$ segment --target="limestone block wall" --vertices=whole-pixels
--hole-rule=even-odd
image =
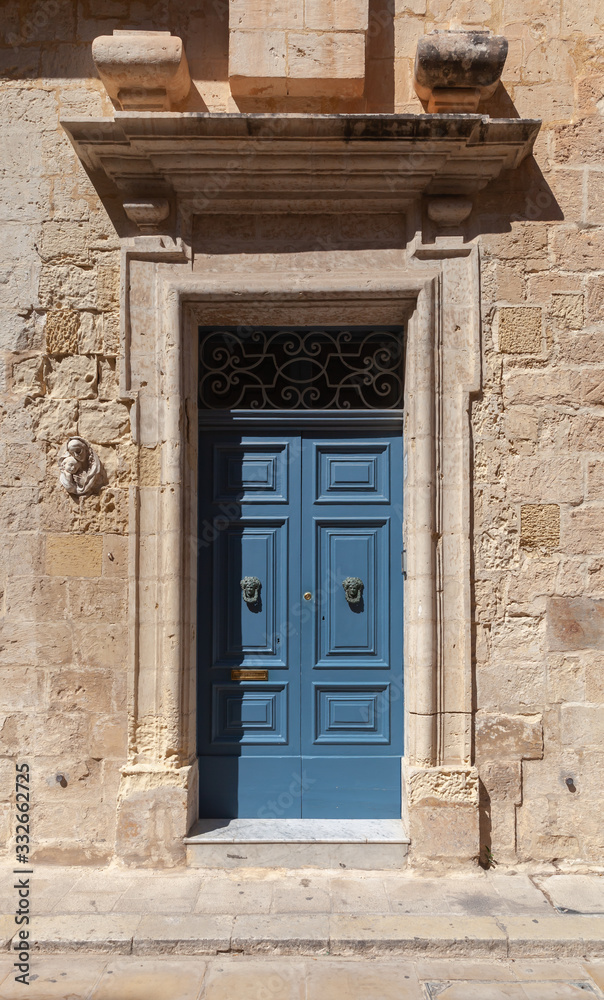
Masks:
[[[604,840],[600,782],[604,732],[602,728],[604,621],[604,494],[602,488],[603,377],[602,276],[589,263],[586,248],[598,240],[599,230],[586,202],[576,221],[567,217],[548,225],[518,223],[513,236],[484,237],[485,289],[485,394],[474,406],[475,454],[474,509],[475,523],[477,703],[476,749],[483,783],[484,829],[503,857],[558,858],[591,858],[596,861]],[[572,178],[572,168],[555,166],[567,128],[559,127],[549,137],[552,191]],[[589,168],[580,167],[575,179],[589,190]]]
[[[268,96],[356,97],[363,95],[365,68],[365,35],[368,25],[368,10],[365,0],[287,0],[278,4],[269,1],[251,3],[247,0],[232,0],[230,7],[229,54],[229,82],[234,95],[264,98]]]
[[[602,861],[604,818],[600,804],[604,745],[604,367],[604,227],[602,149],[604,130],[604,61],[599,5],[553,0],[368,0],[364,91],[353,96],[276,94],[263,98],[233,95],[229,86],[228,1],[27,0],[4,8],[0,22],[1,123],[0,255],[0,845],[9,845],[12,827],[11,791],[14,760],[27,759],[33,770],[35,858],[67,863],[103,861],[114,855],[116,803],[121,767],[127,760],[127,560],[131,486],[150,485],[148,456],[133,445],[129,403],[119,391],[119,241],[113,226],[58,122],[60,116],[110,116],[114,111],[95,73],[89,49],[93,38],[117,28],[167,29],[183,38],[194,83],[182,110],[386,111],[421,113],[411,82],[417,37],[437,27],[488,27],[510,39],[502,86],[484,110],[494,115],[543,118],[534,158],[477,197],[467,234],[481,245],[483,304],[483,390],[472,404],[474,463],[472,468],[476,695],[475,753],[480,775],[481,841],[497,859]],[[98,496],[73,500],[58,483],[57,456],[68,436],[78,433],[92,443],[107,470],[108,484]]]

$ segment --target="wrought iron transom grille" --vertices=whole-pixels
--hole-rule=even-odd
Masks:
[[[404,339],[402,326],[390,327],[354,327],[292,328],[248,327],[199,328],[200,343],[199,404],[202,409],[378,409],[403,408]]]

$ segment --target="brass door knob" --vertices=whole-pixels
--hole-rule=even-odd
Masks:
[[[309,592],[305,592],[303,596],[304,598],[304,600],[308,601],[312,599],[312,594]]]

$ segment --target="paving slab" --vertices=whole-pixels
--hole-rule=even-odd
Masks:
[[[87,998],[100,978],[107,963],[107,958],[102,956],[95,957],[71,954],[58,956],[37,955],[32,957],[30,985],[25,985],[14,980],[14,969],[2,982],[0,988],[0,997],[4,1000],[56,1000]]]
[[[13,978],[15,971],[13,964],[14,959],[12,957],[7,957],[8,953],[5,953],[4,957],[0,958],[0,996],[2,996],[1,984],[9,977]]]
[[[486,953],[505,956],[507,951],[506,934],[492,917],[459,917],[435,916],[419,918],[413,916],[372,914],[368,916],[331,914],[330,923],[330,953],[343,955],[358,954],[364,955],[389,953],[406,954],[423,953],[455,955],[464,955]]]
[[[136,955],[157,955],[173,953],[194,955],[207,954],[215,954],[220,951],[226,951],[230,948],[233,919],[230,915],[202,914],[158,914],[143,916],[133,937],[132,953]]]
[[[133,958],[109,962],[91,995],[91,1000],[197,1000],[200,993],[206,969],[206,962],[183,963],[182,959],[142,959]]]
[[[565,956],[569,957],[580,956],[604,956],[604,917],[594,916],[555,915],[533,918],[526,916],[498,918],[508,937],[508,957],[534,956],[539,957],[550,955],[556,958],[562,949]]]
[[[252,913],[269,913],[273,897],[273,883],[259,880],[241,881],[223,880],[211,880],[203,881],[198,891],[197,898],[194,905],[193,912],[198,913],[227,913],[231,914]]]
[[[31,926],[31,944],[34,951],[62,953],[79,950],[87,952],[130,954],[134,933],[141,919],[140,915],[100,914],[54,914],[47,916],[33,915]]]
[[[507,913],[511,915],[521,915],[525,913],[537,914],[542,913],[551,913],[551,905],[541,889],[537,887],[527,875],[501,875],[494,873],[487,873],[487,884],[493,891],[497,901],[493,910],[493,915]]]
[[[187,899],[193,902],[198,895],[202,879],[196,872],[193,877],[188,876],[154,877],[142,880],[134,880],[124,891],[124,898],[136,898],[141,900],[148,899],[154,902],[159,898],[166,900],[182,900]]]
[[[604,994],[604,962],[590,962],[588,963],[583,963],[583,969]]]
[[[443,1000],[528,1000],[521,984],[517,983],[494,982],[461,982],[447,983],[436,982],[426,984],[429,996]],[[544,995],[540,1000],[549,1000],[548,996]]]
[[[217,960],[212,965],[208,973],[203,994],[205,1000],[271,1000],[305,1000],[306,965],[289,960],[281,962],[245,959],[239,962],[227,961],[223,963]]]
[[[539,913],[551,913],[551,906],[541,891],[525,876],[493,876],[489,878],[470,876],[464,879],[454,878],[425,878],[413,880],[384,880],[392,912],[429,915],[454,914],[495,916],[501,914],[515,915],[522,912]]]
[[[429,988],[429,995],[440,1000],[587,1000],[590,995],[595,996],[588,984],[582,986],[569,983],[555,983],[549,982],[524,984],[518,983],[465,983],[459,982],[447,985],[443,990],[440,984],[432,984]]]
[[[331,910],[331,896],[328,884],[321,887],[317,880],[305,879],[310,885],[291,884],[292,879],[288,883],[276,885],[273,890],[273,898],[270,912],[277,913],[303,913],[312,912],[329,914]]]
[[[420,980],[433,981],[449,981],[460,980],[469,981],[476,980],[510,982],[516,982],[515,967],[505,960],[472,961],[449,958],[429,958],[416,960],[415,967]]]
[[[535,982],[522,984],[527,1000],[544,1000],[544,996],[549,1000],[588,1000],[598,995],[591,984],[587,981],[573,982]]]
[[[5,949],[9,947],[10,942],[18,929],[15,923],[14,915],[7,915],[0,915],[0,948]]]
[[[9,952],[5,952],[0,958],[0,982],[3,975],[8,973],[12,968],[12,957]]]
[[[357,963],[334,959],[319,963],[308,967],[306,1000],[416,1000],[422,995],[417,974],[412,963],[401,963],[395,960],[387,963],[376,961]]]
[[[593,914],[604,914],[604,876],[592,875],[576,875],[570,874],[543,878],[535,878],[536,882],[548,896],[552,904],[560,913]]]
[[[244,915],[235,917],[231,946],[233,950],[248,953],[257,952],[277,954],[307,954],[326,953],[329,949],[329,916],[321,914],[292,914],[282,915]]]
[[[585,964],[580,960],[569,959],[565,960],[545,959],[530,960],[524,959],[513,959],[510,964],[510,968],[514,971],[516,978],[524,982],[535,980],[543,981],[550,980],[579,980],[587,978]]]
[[[182,899],[169,896],[164,898],[156,887],[156,895],[143,897],[127,894],[121,894],[113,909],[122,913],[130,913],[147,914],[152,913],[175,914],[187,914],[194,913],[195,897]],[[224,906],[219,909],[223,913],[229,908]]]
[[[72,890],[55,903],[53,907],[54,912],[71,913],[107,913],[115,908],[122,895],[120,891],[115,892],[109,891],[80,891]],[[32,906],[37,910],[36,902],[32,900]],[[138,910],[132,912],[141,912]]]
[[[354,880],[341,878],[331,880],[329,887],[333,913],[373,913],[389,913],[389,903],[385,888],[383,878],[367,878],[362,880]]]
[[[125,892],[136,884],[151,879],[152,875],[148,872],[125,872],[115,868],[85,870],[77,869],[79,875],[73,884],[67,886],[67,891],[87,892],[95,890],[102,891],[116,891]],[[48,867],[43,868],[34,869],[35,873],[34,881],[37,881],[40,870],[48,871]]]
[[[60,866],[46,866],[34,866],[35,878],[32,876],[32,886],[35,881],[35,888],[38,898],[42,898],[47,891],[52,892],[55,901],[61,896],[74,887],[76,883],[82,874],[82,869],[77,867],[67,868]],[[14,880],[19,877],[14,871],[14,867],[4,864],[0,870],[0,891],[3,895],[14,896]]]

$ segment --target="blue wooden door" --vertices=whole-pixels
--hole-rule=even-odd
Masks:
[[[283,433],[275,433],[275,423],[260,422],[247,433],[215,428],[202,430],[199,527],[199,696],[200,814],[205,817],[322,818],[401,817],[402,695],[402,595],[401,548],[402,444],[399,428],[352,424],[348,433],[309,421],[298,427],[291,417]]]

